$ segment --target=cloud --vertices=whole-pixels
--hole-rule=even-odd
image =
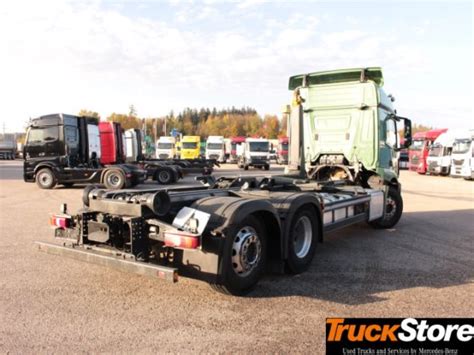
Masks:
[[[8,35],[0,37],[1,78],[0,97],[6,103],[3,115],[13,127],[28,117],[59,111],[74,113],[83,108],[99,111],[104,116],[114,111],[126,111],[132,102],[137,108],[139,114],[145,116],[160,115],[187,107],[249,105],[255,107],[262,113],[279,113],[280,107],[288,101],[290,96],[286,89],[288,77],[292,74],[345,67],[382,65],[390,79],[385,81],[408,91],[407,83],[420,85],[419,75],[431,76],[434,71],[434,56],[417,43],[402,41],[396,27],[382,33],[361,29],[328,30],[323,13],[320,17],[293,10],[282,18],[273,13],[262,12],[263,20],[256,23],[244,16],[240,17],[225,16],[226,10],[233,11],[233,7],[209,2],[205,5],[180,3],[161,8],[163,17],[128,15],[125,8],[117,8],[95,1],[82,3],[70,2],[33,2],[27,6],[23,3],[10,2],[0,10],[0,33]],[[252,9],[263,2],[239,4],[241,9]],[[420,102],[430,94],[420,91],[413,94]],[[150,5],[146,12],[154,8]]]

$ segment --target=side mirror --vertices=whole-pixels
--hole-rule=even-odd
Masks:
[[[398,121],[403,120],[404,122],[404,143],[403,148],[408,148],[412,143],[412,128],[411,121],[410,119],[398,116],[396,116],[396,120]]]

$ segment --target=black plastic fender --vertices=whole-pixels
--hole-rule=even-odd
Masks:
[[[55,163],[51,162],[41,162],[41,163],[36,166],[35,165],[34,172],[35,176],[38,171],[44,168],[48,168],[52,170],[52,171],[56,176],[57,177],[59,172],[59,168]]]
[[[228,230],[229,226],[238,224],[248,215],[262,212],[266,212],[273,219],[274,225],[278,230],[277,238],[281,238],[281,228],[280,219],[274,206],[267,199],[248,199],[236,196],[215,197],[211,196],[195,201],[191,207],[210,214],[211,216],[207,229],[223,234]]]

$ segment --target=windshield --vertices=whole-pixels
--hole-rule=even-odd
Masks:
[[[466,153],[470,149],[471,141],[472,140],[467,139],[463,139],[461,140],[456,140],[453,147],[453,153]]]
[[[212,150],[221,150],[223,148],[223,144],[221,143],[208,143],[207,145],[207,149]]]
[[[182,148],[185,149],[196,149],[197,147],[197,143],[195,142],[183,142],[182,144]]]
[[[430,148],[429,152],[429,156],[438,157],[443,155],[443,146],[439,144],[433,144]]]
[[[422,150],[424,145],[424,140],[414,140],[411,146],[410,145],[410,150]]]
[[[172,149],[173,147],[173,143],[161,142],[159,142],[158,145],[158,149]]]
[[[249,142],[249,145],[250,151],[255,152],[268,152],[269,150],[269,142]]]
[[[30,145],[41,145],[45,143],[49,143],[58,140],[59,131],[58,126],[51,126],[53,127],[30,128],[27,144]]]
[[[288,150],[288,143],[281,143],[281,150],[285,150],[284,151]]]

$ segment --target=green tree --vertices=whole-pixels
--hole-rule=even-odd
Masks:
[[[100,116],[98,112],[93,111],[84,109],[81,109],[78,114],[78,116],[82,116],[89,117],[98,118],[96,119],[100,120]]]
[[[136,117],[129,115],[124,114],[112,113],[108,118],[107,116],[107,121],[120,123],[122,128],[125,130],[135,128],[141,128],[141,121]]]

